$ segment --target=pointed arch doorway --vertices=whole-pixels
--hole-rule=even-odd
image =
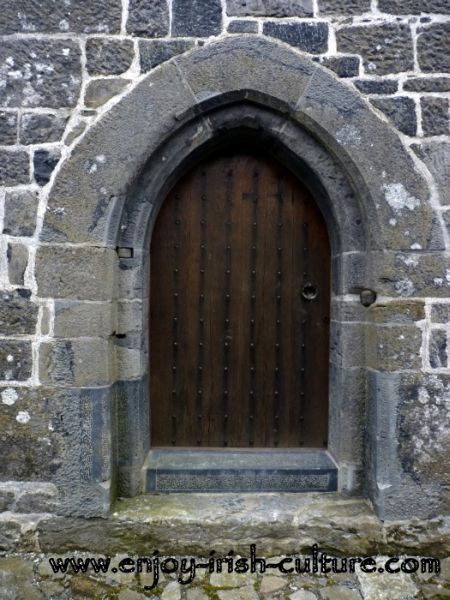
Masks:
[[[323,451],[327,446],[330,289],[330,248],[326,224],[313,198],[304,184],[274,158],[253,146],[220,150],[200,161],[176,183],[165,199],[155,222],[150,250],[150,356],[151,446],[161,471],[168,456],[167,467],[185,457],[201,456],[204,466],[211,467],[211,460],[223,471],[245,451],[246,459],[263,455],[273,461],[275,455],[283,462],[287,458],[279,451],[287,450],[290,467],[308,457],[315,465],[303,464],[303,476],[317,474],[318,463],[323,467]],[[216,456],[228,457],[223,463]]]

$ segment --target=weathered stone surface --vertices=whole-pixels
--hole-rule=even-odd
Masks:
[[[354,15],[361,14],[370,10],[370,0],[319,0],[319,14],[324,15],[336,14],[341,15]]]
[[[256,574],[248,573],[235,573],[220,572],[222,573],[214,572],[210,577],[210,582],[211,586],[218,588],[235,588],[246,585],[251,585],[255,583],[256,579]]]
[[[148,71],[160,64],[192,48],[194,45],[194,41],[178,40],[171,40],[167,41],[155,40],[142,40],[139,42],[140,62],[141,71],[144,72]]]
[[[289,595],[289,600],[316,600],[317,596],[312,592],[307,590],[299,590]]]
[[[3,233],[15,236],[32,236],[35,232],[38,201],[37,192],[29,190],[15,190],[6,193],[5,200],[5,211]]]
[[[258,600],[258,595],[255,590],[252,586],[244,586],[244,587],[232,590],[219,590],[217,593],[219,600]]]
[[[443,142],[430,142],[419,145],[413,145],[413,149],[424,162],[430,171],[436,183],[438,189],[440,202],[445,205],[450,205],[450,144]]]
[[[357,590],[344,586],[335,585],[333,586],[327,587],[321,591],[321,598],[324,600],[361,600],[361,594]]]
[[[55,509],[58,495],[56,485],[49,483],[42,483],[31,483],[15,484],[17,499],[15,505],[15,511],[21,513],[44,513],[42,512],[52,513]]]
[[[230,33],[258,33],[258,24],[256,21],[240,20],[234,20],[229,23],[227,30]]]
[[[446,368],[448,364],[447,352],[448,344],[447,334],[446,330],[437,329],[433,329],[430,334],[430,341],[429,354],[430,366],[433,368]]]
[[[386,13],[407,15],[411,14],[432,13],[437,13],[448,14],[448,4],[446,0],[379,0],[378,5],[379,10]]]
[[[408,324],[413,324],[425,318],[425,306],[423,301],[403,299],[401,300],[392,301],[382,304],[377,302],[367,309],[367,314],[369,319],[376,323]]]
[[[54,336],[63,338],[90,337],[108,337],[114,332],[114,326],[112,312],[112,307],[110,303],[102,303],[96,304],[73,301],[61,300],[55,300]]]
[[[86,44],[86,66],[90,75],[114,75],[121,74],[129,68],[134,58],[134,46],[132,40],[119,40],[108,38],[89,38]]]
[[[34,334],[36,326],[38,307],[28,299],[31,294],[28,290],[21,289],[17,290],[0,292],[0,335],[30,334]]]
[[[419,65],[422,71],[427,72],[437,72],[448,73],[450,70],[450,52],[448,52],[448,40],[450,36],[450,22],[432,25],[420,31],[417,40],[417,48]]]
[[[362,55],[365,72],[375,75],[381,75],[411,70],[413,66],[413,51],[411,33],[408,25],[385,24],[380,25],[344,27],[336,31],[337,51]]]
[[[191,0],[189,3],[184,0],[173,0],[172,5],[172,36],[193,36],[206,37],[220,34],[222,27],[222,5],[220,0]]]
[[[368,326],[366,339],[367,355],[368,364],[375,369],[390,371],[409,369],[419,369],[422,363],[420,354],[420,350],[422,342],[422,331],[417,327],[404,325],[400,326],[393,325],[388,327],[376,326]]]
[[[446,92],[450,91],[450,77],[414,77],[406,80],[403,84],[403,90],[407,91],[426,92]]]
[[[313,16],[313,4],[312,0],[227,0],[227,14],[231,16],[289,17],[309,17]]]
[[[406,573],[400,572],[394,576],[383,569],[382,573],[378,569],[373,573],[363,573],[359,568],[357,571],[357,576],[361,586],[363,598],[381,600],[391,600],[394,598],[408,599],[417,597],[418,590],[411,577]],[[388,559],[388,557],[380,557],[377,566],[382,567]]]
[[[421,98],[422,122],[422,126],[424,135],[449,135],[449,102],[447,98],[426,97]]]
[[[0,185],[10,186],[29,183],[30,179],[29,166],[29,156],[27,152],[20,150],[0,150]]]
[[[33,157],[33,172],[35,181],[40,185],[45,185],[49,182],[52,173],[59,161],[60,157],[60,150],[35,150]]]
[[[9,145],[17,143],[17,127],[18,121],[17,114],[13,112],[0,111],[0,145]]]
[[[345,56],[347,57],[330,57],[324,58],[321,62],[322,65],[330,69],[335,72],[338,76],[344,78],[357,76],[359,73],[359,69],[360,61],[359,57]]]
[[[71,145],[85,130],[87,126],[87,121],[81,120],[74,125],[74,126],[70,128],[65,137],[64,142],[67,146]]]
[[[97,108],[104,104],[116,95],[123,91],[130,81],[128,79],[120,78],[114,78],[110,79],[99,79],[90,81],[86,89],[84,101],[85,105],[90,108]]]
[[[27,341],[11,341],[3,340],[0,349],[0,380],[12,380],[23,381],[28,379],[31,375],[32,360],[31,351],[31,343]]]
[[[287,586],[288,582],[284,579],[278,576],[264,575],[262,578],[259,590],[261,594],[265,595],[275,593],[280,590]]]
[[[167,0],[130,0],[129,5],[129,13],[127,25],[127,31],[134,35],[145,37],[162,37],[168,35],[169,31],[169,12]]]
[[[373,105],[384,113],[391,121],[397,129],[407,135],[416,136],[417,124],[415,108],[415,103],[413,99],[408,97],[399,97],[391,98],[375,99],[371,101]]]
[[[398,81],[389,79],[383,80],[360,79],[353,82],[356,87],[360,91],[364,94],[393,94],[397,91],[398,87]]]
[[[60,141],[64,132],[68,117],[69,116],[51,113],[44,114],[42,113],[24,113],[21,119],[19,136],[21,144],[33,144],[55,142]]]
[[[71,248],[44,246],[39,248],[36,254],[36,278],[38,285],[38,295],[45,297],[60,298],[68,298],[84,300],[110,300],[112,296],[113,274],[117,258],[116,252],[108,248]],[[52,268],[47,268],[50,263]]]
[[[447,467],[450,456],[450,433],[449,429],[450,417],[450,379],[448,375],[425,375],[413,374],[403,374],[400,390],[400,404],[398,410],[397,426],[399,443],[399,457],[403,468],[417,483],[424,484],[438,480],[441,484],[448,484],[450,480],[450,473]]]
[[[5,5],[0,18],[0,34],[27,33],[65,33],[69,32],[92,33],[108,32],[113,33],[118,33],[120,29],[121,13],[121,5],[120,0],[112,0],[105,4],[98,3],[94,0],[84,0],[81,4],[75,0],[63,2],[56,0],[47,0],[43,2],[36,0],[19,0],[16,2]]]
[[[18,243],[9,243],[7,249],[8,273],[10,283],[14,285],[24,285],[24,276],[28,263],[28,249],[25,245]]]
[[[265,22],[263,26],[263,32],[264,34],[281,40],[306,52],[315,53],[322,53],[327,51],[328,47],[328,24],[321,22],[287,23],[269,22]]]
[[[433,304],[431,307],[431,321],[435,323],[446,323],[450,322],[450,304]]]
[[[6,106],[29,107],[37,107],[41,106],[58,108],[74,106],[77,102],[81,81],[80,49],[77,43],[67,40],[11,39],[3,42],[0,49],[0,79],[5,83],[0,89],[0,103]]]

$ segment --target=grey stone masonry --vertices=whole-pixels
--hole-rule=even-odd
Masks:
[[[28,263],[29,256],[28,247],[21,243],[9,243],[7,249],[7,258],[9,282],[13,285],[23,286],[25,273]]]
[[[57,142],[60,141],[64,132],[68,118],[69,116],[51,113],[29,113],[25,112],[21,118],[20,124],[19,141],[23,144],[36,144]]]
[[[231,16],[276,17],[313,17],[313,4],[312,0],[227,0],[227,14]]]
[[[147,37],[161,37],[166,36],[169,32],[169,10],[167,0],[130,0],[128,8],[129,13],[127,24],[127,31],[133,35]]]
[[[227,31],[230,33],[258,33],[258,24],[256,21],[240,20],[234,20],[229,23]]]
[[[23,150],[4,150],[0,149],[0,185],[13,186],[19,184],[25,184],[30,182],[30,163],[29,154]]]
[[[131,40],[120,40],[108,38],[89,38],[86,44],[86,66],[87,70],[90,75],[110,75],[121,74],[129,68],[134,58],[134,46]]]
[[[449,9],[447,0],[378,0],[378,7],[380,11],[393,14],[409,15],[410,14],[436,13],[447,14]]]
[[[319,53],[326,52],[328,48],[328,25],[325,23],[286,23],[268,22],[263,24],[263,33],[269,36],[277,38],[294,46],[306,52],[315,53]]]
[[[0,335],[34,334],[36,327],[38,308],[36,304],[32,303],[30,299],[31,293],[29,290],[19,288],[13,291],[4,291],[0,293]]]
[[[423,72],[433,72],[448,73],[450,70],[450,22],[440,23],[431,26],[418,30],[417,47],[419,66]]]
[[[374,106],[386,114],[399,131],[411,136],[416,136],[417,124],[415,110],[415,103],[413,98],[397,96],[398,97],[391,98],[375,99],[371,101]]]
[[[207,2],[200,0],[172,0],[172,35],[177,36],[193,36],[206,37],[220,34],[222,27],[222,5],[220,0],[210,0]]]
[[[413,77],[403,83],[403,91],[422,92],[450,92],[450,77]]]
[[[449,124],[449,100],[446,98],[424,97],[421,100],[422,122],[423,133],[428,136],[439,135],[446,135],[450,133]]]
[[[9,145],[17,143],[17,135],[18,117],[17,113],[15,113],[0,111],[0,145]]]
[[[175,56],[184,52],[193,47],[194,43],[192,41],[180,40],[161,41],[159,40],[140,40],[139,45],[140,67],[142,72],[146,72]]]
[[[5,196],[5,212],[3,228],[3,233],[15,236],[32,236],[35,232],[38,203],[37,192],[28,190],[8,191]]]
[[[322,15],[358,15],[366,12],[370,10],[370,0],[318,0],[319,14]]]

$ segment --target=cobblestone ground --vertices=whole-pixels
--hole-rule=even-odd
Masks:
[[[161,598],[165,600],[256,600],[260,599],[319,600],[401,600],[450,598],[450,557],[441,561],[439,574],[420,573],[409,574],[401,572],[396,574],[380,573],[381,569],[388,557],[376,557],[378,572],[366,574],[357,569],[355,573],[317,575],[280,574],[278,569],[267,569],[265,573],[207,573],[205,569],[198,569],[194,581],[186,586],[177,582],[177,574],[160,574],[157,585],[150,591],[145,591],[144,586],[154,586],[154,573],[122,573],[112,567],[109,573],[96,574],[91,571],[74,575],[54,573],[49,563],[49,556],[41,554],[23,554],[0,557],[0,600],[63,600],[82,599],[143,600],[147,598]],[[126,569],[125,554],[112,557],[111,566],[120,564]],[[79,553],[71,556],[83,560],[89,555]],[[266,562],[274,563],[280,561],[282,557],[272,557]],[[196,558],[197,563],[208,560]],[[393,567],[401,565],[400,559]]]

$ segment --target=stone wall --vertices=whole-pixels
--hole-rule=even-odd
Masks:
[[[410,225],[402,231],[403,240],[412,240],[407,251],[389,255],[370,279],[380,298],[367,320],[365,363],[348,363],[348,368],[368,367],[368,389],[375,388],[379,398],[398,398],[385,429],[395,430],[383,462],[395,461],[406,480],[432,494],[431,514],[445,514],[449,509],[450,409],[450,219],[449,56],[450,18],[446,0],[193,0],[113,0],[109,2],[32,2],[20,0],[5,7],[0,18],[0,228],[3,234],[0,247],[0,418],[1,480],[18,482],[4,489],[19,494],[12,510],[20,513],[26,498],[38,512],[56,511],[59,504],[68,505],[60,481],[99,481],[95,495],[86,482],[86,498],[73,512],[98,514],[100,505],[109,508],[109,491],[102,494],[101,485],[113,476],[100,457],[112,454],[111,442],[101,427],[111,418],[104,389],[117,379],[135,380],[145,372],[146,365],[136,365],[136,348],[120,341],[122,334],[137,335],[142,306],[124,292],[118,305],[111,309],[117,255],[114,248],[92,246],[88,264],[84,262],[84,239],[58,246],[64,239],[57,225],[64,216],[64,205],[47,201],[60,167],[77,154],[77,143],[146,75],[170,59],[219,40],[256,37],[274,40],[323,66],[366,100],[372,112],[394,131],[429,189],[433,228],[415,237],[422,226],[415,197],[396,187],[386,190],[392,228],[404,218]],[[85,173],[100,171],[105,157],[94,150]],[[369,418],[378,423],[387,417],[383,405],[368,407]],[[113,347],[122,372],[113,376],[107,358]],[[364,426],[358,421],[360,445],[382,443],[365,439]],[[86,203],[83,194],[71,199],[75,212]],[[345,294],[335,302],[344,301],[340,320],[346,321]],[[351,127],[341,133],[347,143],[352,135]],[[96,458],[91,456],[93,441],[98,445]],[[75,446],[78,454],[62,461]],[[344,331],[352,345],[351,328]],[[136,283],[129,276],[128,291]],[[121,262],[123,272],[130,264]]]

